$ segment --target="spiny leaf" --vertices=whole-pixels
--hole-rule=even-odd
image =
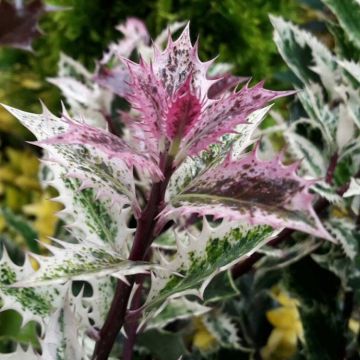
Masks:
[[[311,190],[318,194],[322,197],[329,201],[331,203],[335,204],[339,204],[343,201],[342,200],[341,196],[337,194],[336,190],[332,186],[327,183],[323,181],[319,181],[311,187]]]
[[[125,259],[127,256],[127,245],[132,239],[133,230],[128,228],[128,222],[131,215],[130,207],[124,208],[115,203],[110,199],[104,199],[100,200],[93,189],[83,189],[80,181],[76,179],[68,178],[66,169],[62,166],[55,163],[50,163],[51,170],[47,167],[43,168],[43,182],[45,186],[51,186],[58,190],[59,195],[55,200],[64,204],[64,209],[57,214],[64,222],[67,228],[76,239],[81,243],[85,243],[101,245],[105,243]]]
[[[202,62],[198,59],[197,44],[193,46],[190,40],[189,29],[187,26],[180,37],[174,42],[170,36],[166,50],[161,52],[156,48],[153,61],[149,64],[141,60],[139,64],[127,61],[130,74],[130,84],[133,92],[126,97],[134,109],[139,111],[143,132],[149,134],[149,142],[155,143],[161,150],[166,144],[166,139],[175,141],[177,154],[176,163],[181,163],[187,155],[195,155],[217,141],[221,136],[233,132],[237,125],[244,124],[251,113],[267,104],[274,99],[291,94],[292,92],[277,92],[264,89],[262,82],[251,88],[246,85],[238,92],[226,94],[222,97],[217,99],[209,99],[208,94],[210,86],[219,80],[209,79],[207,74],[212,61]]]
[[[298,163],[285,167],[280,162],[281,156],[267,162],[257,159],[255,151],[238,160],[232,160],[230,155],[220,164],[210,168],[192,180],[190,184],[170,199],[173,208],[164,209],[163,216],[168,216],[173,213],[187,215],[195,213],[202,215],[212,215],[216,218],[225,218],[233,220],[245,220],[252,224],[267,224],[278,228],[287,227],[328,239],[332,239],[321,224],[312,206],[313,195],[309,194],[309,187],[315,182],[300,178],[295,173],[298,167]]]
[[[256,141],[253,137],[255,131],[272,106],[272,105],[253,112],[247,119],[246,123],[240,125],[236,128],[237,132],[236,134],[227,134],[221,137],[218,143],[211,145],[208,149],[193,157],[187,157],[184,161],[176,170],[171,178],[167,191],[169,197],[175,196],[178,193],[190,183],[197,176],[211,166],[217,163],[220,163],[226,155],[231,149],[231,154],[233,159],[241,157],[244,151]]]
[[[188,319],[192,317],[202,315],[211,310],[211,308],[202,305],[195,301],[189,301],[184,297],[174,299],[170,299],[165,307],[162,312],[152,319],[149,322],[146,327],[147,330],[154,328],[160,329],[173,322],[177,320],[183,320]]]
[[[62,53],[60,56],[58,76],[55,78],[48,78],[48,81],[56,86],[60,89],[71,109],[73,116],[78,120],[85,117],[88,124],[105,129],[107,123],[106,118],[111,112],[111,103],[113,99],[113,95],[108,91],[100,87],[93,79],[94,75],[89,72],[83,65]],[[122,80],[119,77],[119,82]]]
[[[342,248],[345,254],[352,260],[355,258],[358,253],[358,241],[354,235],[356,230],[356,225],[350,222],[345,219],[340,219],[332,218],[325,222],[324,224],[327,229],[332,236],[338,241]]]
[[[164,258],[161,264],[164,269],[155,270],[152,275],[152,286],[145,305],[146,316],[154,312],[159,313],[169,299],[188,294],[194,294],[201,297],[206,287],[216,274],[229,268],[236,262],[256,251],[258,247],[268,240],[273,233],[272,228],[265,226],[249,227],[245,225],[239,227],[239,223],[232,223],[224,222],[220,225],[212,228],[204,218],[202,231],[191,234],[190,232],[177,234],[177,252],[176,256],[169,264]]]
[[[132,171],[124,162],[109,160],[109,156],[98,150],[93,146],[87,145],[46,145],[41,145],[47,150],[49,159],[61,164],[66,171],[67,177],[72,177],[80,179],[82,188],[90,187],[94,189],[96,196],[109,199],[120,204],[133,204],[135,211],[138,205],[135,196],[134,181]],[[64,133],[69,125],[65,120],[52,115],[44,106],[42,114],[34,114],[25,112],[6,106],[4,107],[16,117],[41,141]]]
[[[244,124],[251,113],[262,108],[275,99],[295,93],[291,91],[285,91],[279,92],[267,90],[263,88],[263,82],[252,87],[244,86],[241,90],[219,100],[208,101],[199,120],[185,138],[184,141],[189,151],[189,155],[196,155],[202,150],[206,149],[209,145],[215,142],[223,135],[233,132],[236,126],[240,124]]]
[[[40,269],[21,281],[17,281],[13,286],[20,287],[28,287],[39,286],[57,283],[63,283],[70,280],[83,280],[110,275],[124,279],[124,275],[129,275],[146,272],[149,268],[148,263],[142,262],[135,262],[129,261],[120,256],[109,247],[105,245],[97,245],[87,242],[84,244],[74,244],[68,243],[58,240],[54,240],[63,248],[47,245],[45,246],[52,252],[53,256],[45,256],[33,255],[40,265]]]
[[[35,273],[31,265],[28,257],[26,257],[23,266],[16,266],[9,257],[5,249],[3,249],[2,257],[0,261],[0,295],[3,305],[0,311],[4,311],[10,309],[14,310],[22,316],[23,325],[32,320],[33,320],[39,323],[43,326],[49,314],[61,304],[61,298],[63,295],[63,287],[52,287],[33,289],[17,289],[12,286],[17,282],[25,281]]]
[[[82,123],[76,122],[70,119],[62,118],[63,123],[67,128],[65,132],[38,142],[35,144],[42,145],[62,145],[66,144],[71,145],[92,145],[95,149],[104,153],[107,157],[115,162],[126,163],[129,167],[136,166],[142,170],[148,170],[149,173],[155,177],[161,177],[160,171],[152,161],[144,156],[139,154],[120,138],[104,130]]]
[[[206,328],[210,333],[217,341],[217,343],[223,347],[228,348],[235,349],[239,348],[240,339],[237,334],[239,332],[234,323],[228,315],[224,313],[218,313],[213,313],[207,314],[201,319]]]

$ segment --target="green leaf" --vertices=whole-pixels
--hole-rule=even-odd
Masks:
[[[37,243],[38,236],[37,232],[34,230],[30,224],[23,216],[14,214],[9,208],[0,208],[0,212],[9,227],[16,232],[22,236],[25,240],[30,250],[38,254],[40,251],[38,241]]]
[[[360,49],[360,25],[359,21],[360,13],[360,4],[359,0],[348,0],[344,1],[334,0],[322,0],[332,11],[338,19],[340,24],[346,32],[350,40]]]
[[[179,334],[162,331],[154,330],[150,330],[140,335],[138,339],[138,345],[144,347],[156,358],[160,360],[179,360],[181,356],[187,353],[187,351],[181,335]]]

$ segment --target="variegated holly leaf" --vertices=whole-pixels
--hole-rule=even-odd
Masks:
[[[198,57],[197,44],[193,46],[190,39],[189,28],[188,25],[179,38],[174,42],[170,37],[165,51],[156,50],[152,62],[148,63],[142,61],[138,64],[128,61],[132,93],[127,96],[128,101],[140,114],[143,131],[148,133],[150,140],[157,143],[160,149],[165,146],[166,142],[173,142],[173,156],[177,155],[176,163],[180,164],[188,154],[196,155],[214,143],[222,136],[233,131],[237,125],[245,123],[249,115],[258,109],[263,107],[273,100],[293,93],[271,91],[263,88],[263,82],[253,87],[245,86],[240,90],[217,99],[209,99],[208,92],[211,86],[219,80],[210,79],[207,74],[213,61],[201,62]]]
[[[128,252],[127,246],[132,240],[134,229],[128,228],[128,222],[131,215],[131,209],[122,207],[111,199],[99,199],[94,189],[84,187],[78,179],[69,178],[66,168],[56,163],[50,163],[51,171],[47,165],[42,170],[42,181],[45,186],[51,186],[56,189],[60,195],[55,200],[64,204],[64,209],[57,214],[64,222],[67,228],[76,239],[81,243],[101,245],[105,242],[110,247],[122,258],[127,258]]]
[[[177,253],[173,260],[168,262],[163,258],[161,262],[162,269],[156,269],[152,274],[152,286],[145,304],[145,320],[151,315],[160,313],[169,299],[179,297],[188,294],[192,294],[202,297],[205,289],[211,280],[219,273],[228,269],[234,264],[255,251],[273,236],[273,230],[267,226],[250,227],[245,225],[239,226],[239,222],[223,222],[219,225],[214,227],[210,226],[204,217],[202,231],[200,232],[186,232],[177,234]]]
[[[355,178],[351,178],[350,184],[348,189],[347,190],[344,194],[343,196],[345,197],[349,197],[356,196],[360,195],[360,179]]]
[[[221,137],[218,143],[210,145],[207,150],[203,151],[197,156],[187,157],[181,165],[179,166],[171,177],[167,191],[167,196],[171,197],[176,195],[201,173],[214,164],[220,163],[229,152],[231,149],[232,159],[240,158],[243,155],[244,151],[256,141],[254,134],[260,124],[271,108],[272,104],[262,109],[253,112],[247,119],[246,123],[238,126],[235,134],[227,134]]]
[[[74,244],[52,239],[62,247],[57,247],[50,245],[45,245],[53,255],[51,256],[31,255],[38,261],[40,266],[39,270],[28,276],[24,279],[13,284],[13,286],[20,287],[28,287],[41,286],[50,284],[63,283],[70,280],[86,280],[111,275],[124,280],[126,275],[131,275],[139,273],[146,273],[150,268],[149,263],[143,262],[134,262],[125,259],[115,252],[109,246],[92,244],[88,242],[81,244]]]
[[[0,1],[0,46],[7,46],[30,51],[32,50],[32,41],[36,38],[41,35],[38,25],[38,22],[42,16],[49,11],[56,10],[56,8],[45,5],[42,0],[34,0],[29,2],[23,1]]]
[[[190,215],[195,213],[201,215],[211,215],[217,218],[223,218],[233,220],[244,220],[252,224],[267,224],[278,228],[285,227],[291,228],[331,240],[330,236],[323,227],[312,206],[313,195],[308,192],[310,187],[315,181],[306,180],[296,175],[299,164],[297,163],[285,167],[281,162],[281,155],[270,161],[262,161],[257,158],[256,151],[254,151],[238,160],[231,159],[231,154],[220,164],[211,167],[195,178],[184,188],[170,199],[172,207],[165,209],[163,213],[164,217],[174,214]]]
[[[216,339],[216,343],[221,346],[226,348],[235,349],[240,349],[240,340],[237,334],[238,330],[235,324],[227,314],[214,312],[205,315],[201,317],[201,320],[208,332]]]
[[[356,225],[345,219],[340,219],[332,218],[325,222],[324,224],[327,229],[332,236],[336,239],[342,248],[346,256],[353,260],[358,253],[359,248],[358,241],[355,235]]]
[[[184,297],[174,299],[170,299],[165,307],[160,314],[153,318],[147,323],[146,328],[147,330],[155,328],[160,329],[177,320],[183,320],[188,319],[192,317],[202,315],[211,310],[211,308],[200,304],[198,302],[189,300]]]
[[[345,31],[351,41],[360,49],[360,26],[358,20],[360,16],[360,4],[359,0],[335,1],[337,0],[322,0],[333,12],[339,21],[340,25]]]
[[[335,140],[338,122],[338,108],[330,109],[330,105],[326,103],[324,94],[319,84],[315,83],[311,83],[304,88],[298,95],[300,101],[311,120],[311,126],[316,127],[320,130],[327,145],[325,149],[327,152],[332,153],[336,147],[336,143]],[[301,119],[297,121],[303,120]]]
[[[360,86],[360,64],[354,61],[342,60],[338,60],[338,64],[344,69],[344,73],[349,79],[351,83],[355,86]]]
[[[316,82],[320,79],[324,86],[330,93],[334,91],[335,87],[335,78],[334,73],[338,67],[335,58],[331,53],[322,43],[309,33],[289,22],[284,21],[282,18],[271,16],[270,18],[275,30],[274,35],[274,40],[280,53],[290,68],[304,84],[309,84],[309,82]]]
[[[46,329],[45,336],[41,343],[42,347],[42,353],[41,360],[65,360],[69,359],[80,360],[84,359],[83,352],[78,339],[79,336],[78,331],[78,326],[75,315],[72,310],[68,296],[66,296],[61,307],[59,307],[50,317]]]
[[[39,323],[43,327],[50,313],[61,304],[61,299],[64,293],[63,287],[50,287],[33,289],[29,288],[18,289],[13,287],[15,283],[27,280],[35,272],[31,265],[28,257],[25,257],[25,261],[23,265],[19,266],[13,263],[3,247],[2,256],[0,262],[0,298],[3,304],[0,311],[12,309],[19,313],[22,317],[23,325],[33,320]]]
[[[89,72],[83,65],[64,54],[60,55],[58,76],[55,78],[48,78],[48,81],[56,86],[60,89],[71,109],[73,116],[79,121],[82,117],[86,119],[87,123],[97,127],[106,128],[107,124],[106,117],[111,114],[111,103],[113,99],[113,95],[108,91],[100,87],[93,79],[94,75]]]
[[[339,204],[342,203],[342,199],[340,195],[337,194],[336,189],[332,186],[324,181],[319,181],[311,187],[311,190],[319,195],[324,198],[331,203],[335,204]]]
[[[304,169],[306,173],[313,177],[323,177],[326,173],[327,165],[327,160],[319,149],[306,138],[293,132],[294,131],[289,130],[285,134],[287,140],[290,146],[290,151],[294,153],[295,157],[302,160],[300,167]]]
[[[89,187],[94,189],[96,197],[109,199],[121,205],[126,204],[132,204],[136,212],[138,208],[135,193],[135,188],[132,169],[129,165],[141,164],[141,170],[148,170],[154,175],[154,170],[159,176],[157,168],[151,160],[139,154],[132,154],[132,149],[120,139],[100,129],[93,128],[87,125],[56,117],[44,108],[42,114],[34,114],[25,112],[6,106],[4,107],[21,121],[23,125],[33,132],[40,142],[41,146],[47,150],[49,159],[61,164],[66,171],[66,176],[79,179],[83,188]],[[59,143],[67,144],[70,142],[82,145],[64,145]],[[73,135],[69,130],[77,131]]]

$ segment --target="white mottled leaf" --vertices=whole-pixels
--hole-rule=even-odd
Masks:
[[[239,225],[239,221],[230,223],[225,222],[215,227],[210,226],[204,217],[202,232],[195,232],[192,234],[188,232],[177,234],[177,254],[170,263],[163,259],[161,263],[163,269],[155,270],[152,274],[152,284],[150,292],[145,305],[146,317],[151,313],[159,313],[164,307],[169,299],[178,297],[188,294],[193,294],[202,297],[205,289],[209,283],[214,277],[218,273],[226,270],[234,264],[255,251],[268,240],[273,234],[272,228],[265,226],[250,227],[246,225]]]
[[[127,260],[122,257],[105,244],[101,245],[92,244],[87,242],[83,244],[73,244],[57,240],[56,241],[61,247],[46,245],[47,248],[52,252],[53,256],[48,256],[32,255],[39,262],[40,266],[39,270],[28,276],[24,279],[15,283],[14,286],[19,287],[28,287],[39,286],[57,283],[63,283],[70,280],[85,280],[110,275],[121,278],[127,275],[146,272],[149,268],[149,264],[145,262],[135,262]]]
[[[176,320],[182,320],[190,318],[195,316],[199,316],[211,310],[209,307],[202,305],[195,301],[189,301],[184,297],[174,299],[170,299],[167,303],[165,307],[160,314],[153,318],[149,321],[146,327],[147,330],[154,328],[158,329],[163,328],[170,323]]]
[[[356,225],[345,219],[340,219],[332,218],[325,222],[324,224],[327,229],[332,236],[338,241],[342,248],[344,252],[350,259],[354,259],[358,252],[358,242],[356,238],[354,233],[356,228]]]
[[[320,177],[325,175],[327,166],[326,164],[326,160],[320,150],[306,138],[290,130],[285,133],[285,137],[290,145],[290,150],[294,153],[297,159],[302,159],[301,166],[306,172],[308,174],[314,177]]]

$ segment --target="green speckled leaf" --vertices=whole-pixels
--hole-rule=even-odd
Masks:
[[[199,316],[211,310],[211,308],[202,305],[195,301],[188,301],[185,297],[181,297],[181,298],[169,300],[166,306],[161,313],[149,321],[146,327],[147,330],[154,328],[160,329],[163,328],[170,323],[176,320],[181,320],[188,319],[195,316]]]
[[[239,227],[239,223],[228,223],[224,222],[220,225],[213,228],[204,220],[202,231],[195,233],[179,234],[177,246],[178,246],[177,255],[170,263],[163,263],[164,270],[155,270],[152,279],[152,286],[145,306],[146,312],[155,311],[160,311],[168,299],[178,297],[185,294],[194,294],[201,297],[207,285],[216,274],[227,269],[244,257],[257,250],[273,234],[273,230],[267,226],[259,226],[250,228],[244,225]]]
[[[52,252],[53,256],[37,256],[33,255],[38,261],[40,265],[40,269],[21,281],[16,282],[15,286],[20,287],[26,287],[39,286],[57,283],[63,283],[69,280],[85,280],[110,275],[121,278],[127,275],[146,272],[149,268],[149,263],[128,261],[115,252],[109,247],[92,244],[88,243],[84,244],[72,244],[56,240],[63,248],[47,245],[48,249]]]
[[[82,243],[94,243],[100,245],[105,243],[125,258],[127,255],[127,243],[132,240],[133,230],[129,229],[127,225],[130,215],[131,217],[130,207],[124,208],[118,204],[113,203],[111,199],[105,198],[99,199],[96,195],[95,190],[90,188],[81,189],[81,184],[79,180],[68,178],[64,167],[55,163],[51,163],[51,171],[44,171],[43,182],[57,189],[60,195],[56,200],[64,204],[64,209],[58,215],[67,225],[72,234]]]
[[[16,266],[9,257],[5,249],[4,248],[2,257],[0,261],[0,297],[3,305],[0,310],[1,311],[12,309],[21,314],[23,321],[23,325],[32,320],[33,320],[43,325],[50,312],[60,304],[63,291],[62,287],[51,287],[32,289],[34,288],[26,288],[20,289],[11,287],[14,283],[23,281],[33,275],[34,271],[27,257],[23,266]]]

